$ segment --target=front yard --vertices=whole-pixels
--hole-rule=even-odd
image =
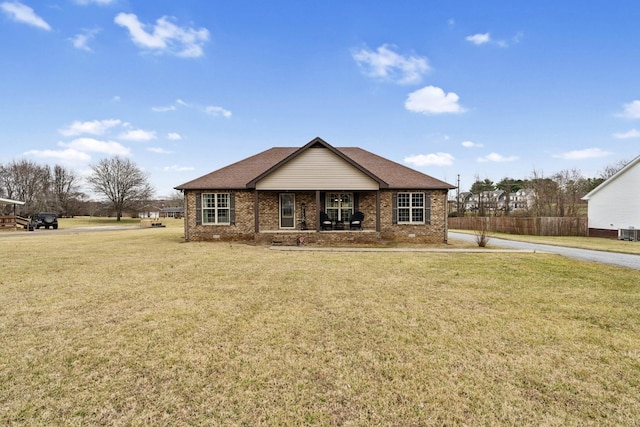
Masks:
[[[61,234],[33,233],[0,241],[0,425],[443,425],[633,425],[640,417],[640,292],[636,271],[578,262],[552,255],[524,253],[411,253],[278,252],[255,246],[218,243],[182,243],[182,229],[172,223],[168,228]]]

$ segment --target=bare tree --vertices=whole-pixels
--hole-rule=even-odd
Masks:
[[[557,206],[557,212],[559,216],[577,216],[580,206],[587,204],[580,198],[588,192],[588,182],[576,168],[571,170],[563,170],[553,175],[552,179],[555,181],[558,187]]]
[[[149,182],[148,175],[141,170],[136,164],[129,159],[118,156],[108,159],[104,159],[96,164],[91,166],[92,172],[87,179],[93,190],[97,193],[104,195],[111,204],[113,209],[116,213],[116,218],[119,222],[124,210],[132,207],[137,203],[143,202],[149,199],[153,194],[153,189]]]
[[[534,170],[530,179],[526,183],[526,187],[532,190],[533,198],[531,208],[534,216],[540,217],[547,216],[557,216],[558,184],[550,178],[545,178],[543,172]]]
[[[182,192],[178,190],[174,190],[167,200],[173,207],[183,207],[184,205],[184,196]]]
[[[60,215],[71,216],[75,214],[79,204],[79,200],[84,196],[79,190],[79,181],[74,172],[56,164],[53,169],[53,176],[51,186],[51,192],[56,204],[56,210]]]
[[[7,198],[24,201],[25,205],[20,207],[22,214],[28,214],[36,212],[40,210],[46,210],[50,208],[50,196],[49,189],[51,178],[51,169],[47,166],[41,166],[33,162],[25,160],[13,161],[9,164],[0,166],[0,185],[2,188],[2,192]]]
[[[484,217],[476,217],[472,223],[473,231],[475,236],[475,240],[479,247],[486,247],[490,239],[490,218]]]
[[[606,166],[603,170],[599,172],[602,179],[605,180],[611,177],[620,170],[627,165],[630,161],[631,160],[621,160]]]

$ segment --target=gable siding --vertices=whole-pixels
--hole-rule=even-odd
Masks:
[[[380,187],[377,182],[326,148],[310,148],[258,182],[255,187],[259,190],[376,190]]]
[[[636,164],[593,195],[588,201],[588,220],[589,228],[615,230],[632,226],[636,228],[640,228],[640,199],[635,192],[640,182],[640,162]]]

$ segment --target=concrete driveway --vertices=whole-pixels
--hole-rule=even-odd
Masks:
[[[537,251],[541,252],[557,254],[578,260],[620,266],[640,270],[640,255],[625,254],[573,248],[532,243],[508,240],[490,237],[488,244],[489,247],[496,247],[513,249]],[[449,232],[448,237],[453,240],[460,240],[470,242],[475,242],[475,235],[467,234],[463,233]],[[640,244],[636,242],[628,242],[631,244]]]

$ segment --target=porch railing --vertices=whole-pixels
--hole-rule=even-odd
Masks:
[[[0,229],[15,229],[20,228],[27,229],[29,228],[30,220],[26,218],[18,216],[8,215],[0,215]]]

